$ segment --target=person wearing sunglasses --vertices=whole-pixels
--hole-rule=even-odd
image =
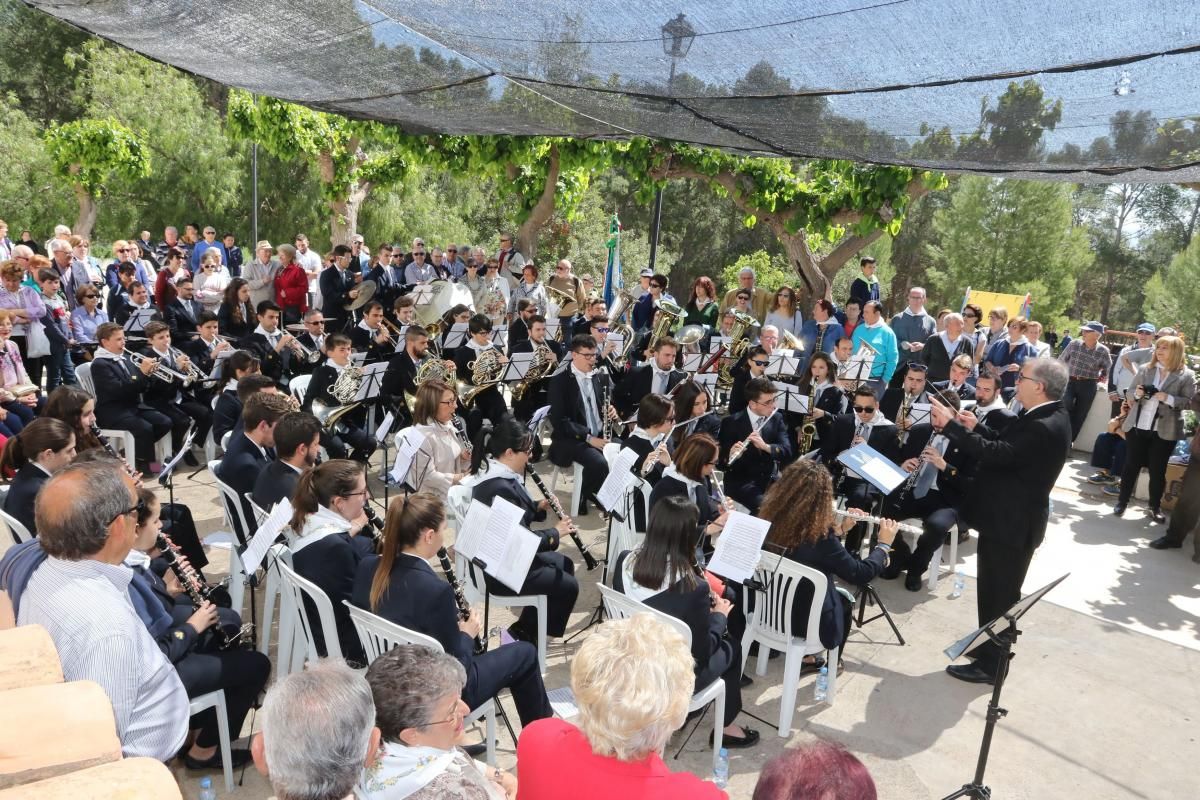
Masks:
[[[769,352],[761,345],[756,345],[749,349],[745,357],[732,367],[730,371],[734,378],[730,393],[728,407],[729,415],[737,414],[745,410],[748,403],[745,390],[748,382],[754,379],[762,378],[769,363]]]

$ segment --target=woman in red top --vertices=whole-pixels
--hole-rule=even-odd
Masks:
[[[308,308],[307,301],[309,282],[307,272],[295,261],[296,251],[291,244],[282,244],[278,249],[280,268],[275,278],[275,286],[276,304],[281,307],[283,322],[288,323],[299,323]]]
[[[518,740],[518,800],[550,800],[567,796],[574,800],[720,800],[728,795],[713,784],[688,773],[669,771],[661,755],[670,736],[684,723],[694,681],[692,655],[682,636],[666,623],[646,613],[630,618],[605,622],[583,642],[571,665],[571,685],[579,711],[578,727],[557,718],[540,719],[525,726]]]

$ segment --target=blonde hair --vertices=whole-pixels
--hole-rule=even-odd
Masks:
[[[653,753],[661,753],[672,733],[684,723],[694,684],[693,658],[683,636],[666,623],[649,614],[638,614],[631,618],[605,622],[583,642],[571,665],[571,684],[579,711],[578,725],[588,740],[594,753],[627,762],[638,761]]]
[[[119,262],[122,258],[121,249],[128,247],[129,243],[125,240],[117,240],[112,243],[112,249],[113,257]]]
[[[1159,338],[1155,344],[1155,349],[1149,367],[1156,363],[1160,364],[1169,372],[1179,371],[1184,366],[1185,358],[1185,347],[1182,339],[1175,336],[1164,336]],[[1158,344],[1167,343],[1167,357],[1159,362],[1157,351]]]

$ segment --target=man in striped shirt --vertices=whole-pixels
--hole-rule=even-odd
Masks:
[[[1097,392],[1097,382],[1107,379],[1111,363],[1111,354],[1107,347],[1098,341],[1106,328],[1099,321],[1089,321],[1081,329],[1081,336],[1066,346],[1058,358],[1069,368],[1069,380],[1062,402],[1069,414],[1073,441],[1079,436]]]
[[[102,686],[111,701],[124,756],[145,756],[168,762],[178,753],[188,732],[189,700],[174,668],[159,648],[132,606],[128,591],[133,572],[122,564],[135,543],[138,500],[134,482],[111,460],[72,465],[48,480],[37,497],[35,511],[39,539],[49,558],[34,571],[20,600],[18,624],[38,624],[45,628],[56,645],[66,681],[91,680]]]

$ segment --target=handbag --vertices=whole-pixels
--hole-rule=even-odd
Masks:
[[[27,357],[31,359],[47,356],[51,354],[51,344],[45,332],[45,327],[40,321],[34,320],[29,323],[26,338],[26,349]]]

